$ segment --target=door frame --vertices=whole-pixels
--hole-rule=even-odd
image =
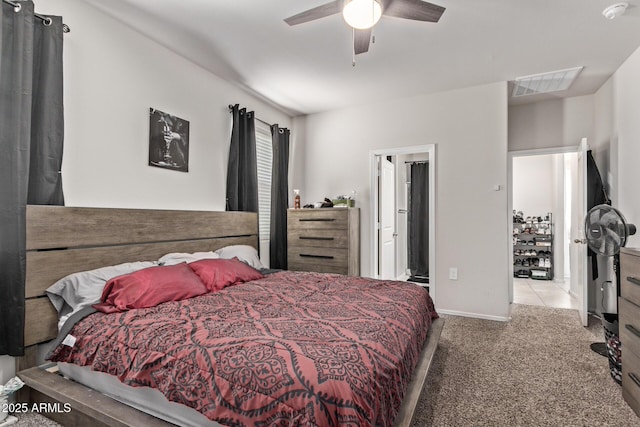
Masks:
[[[579,153],[581,148],[580,144],[573,146],[566,146],[524,150],[508,151],[507,172],[507,181],[509,185],[507,200],[508,218],[512,218],[513,206],[513,161],[514,157],[521,157],[543,155],[563,154],[570,153]],[[513,304],[513,274],[514,270],[513,261],[514,263],[513,254],[512,240],[513,232],[513,220],[508,220],[508,247],[509,264],[508,295],[510,310]]]
[[[379,149],[370,151],[370,192],[371,198],[370,213],[371,223],[370,227],[371,245],[371,277],[375,278],[379,278],[378,269],[379,268],[378,257],[379,242],[378,235],[378,225],[379,221],[378,214],[378,194],[377,190],[378,186],[377,157],[424,153],[428,154],[429,168],[429,285],[429,292],[435,303],[436,299],[436,258],[435,256],[436,248],[435,244],[436,240],[436,217],[435,213],[436,209],[436,144],[419,145],[384,149]]]

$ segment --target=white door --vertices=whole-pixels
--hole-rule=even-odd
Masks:
[[[379,165],[380,169],[379,192],[379,204],[380,236],[379,257],[380,279],[395,279],[395,260],[396,256],[395,239],[396,235],[395,224],[395,168],[394,164],[385,158],[381,158]]]
[[[587,199],[586,194],[587,182],[586,162],[587,152],[587,140],[583,137],[577,156],[577,164],[572,185],[573,190],[572,205],[570,254],[571,289],[578,299],[578,309],[583,326],[588,326],[588,304],[587,265],[587,249],[585,237],[584,222],[587,211]]]

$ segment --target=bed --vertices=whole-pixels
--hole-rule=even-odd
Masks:
[[[71,403],[72,412],[51,414],[66,425],[82,424],[91,419],[92,425],[162,425],[167,422],[183,425],[278,425],[409,425],[442,327],[426,291],[412,284],[316,273],[276,272],[179,301],[169,301],[152,307],[87,315],[72,327],[75,344],[55,346],[51,357],[60,363],[60,369],[78,381],[71,381],[37,367],[38,345],[57,336],[58,315],[42,292],[48,285],[68,273],[124,262],[157,259],[169,252],[214,251],[230,245],[257,246],[257,220],[254,213],[204,212],[46,207],[27,207],[27,292],[25,341],[30,347],[26,357],[19,361],[20,374],[31,390],[33,401],[58,401]],[[121,397],[130,391],[152,393],[128,400]],[[124,389],[114,389],[108,383],[117,377]],[[156,398],[164,411],[146,406]],[[392,301],[401,302],[401,309],[388,305]],[[126,406],[106,396],[126,400]]]

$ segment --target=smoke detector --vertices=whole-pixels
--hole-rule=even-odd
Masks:
[[[604,9],[602,13],[604,17],[611,20],[616,18],[624,14],[628,6],[628,2],[623,2],[619,3],[613,4]]]

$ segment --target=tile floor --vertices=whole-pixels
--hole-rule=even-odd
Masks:
[[[577,299],[569,294],[569,281],[552,281],[518,278],[513,278],[513,284],[514,290],[513,294],[514,298],[513,302],[519,304],[543,306],[555,308],[577,309],[578,305]]]

